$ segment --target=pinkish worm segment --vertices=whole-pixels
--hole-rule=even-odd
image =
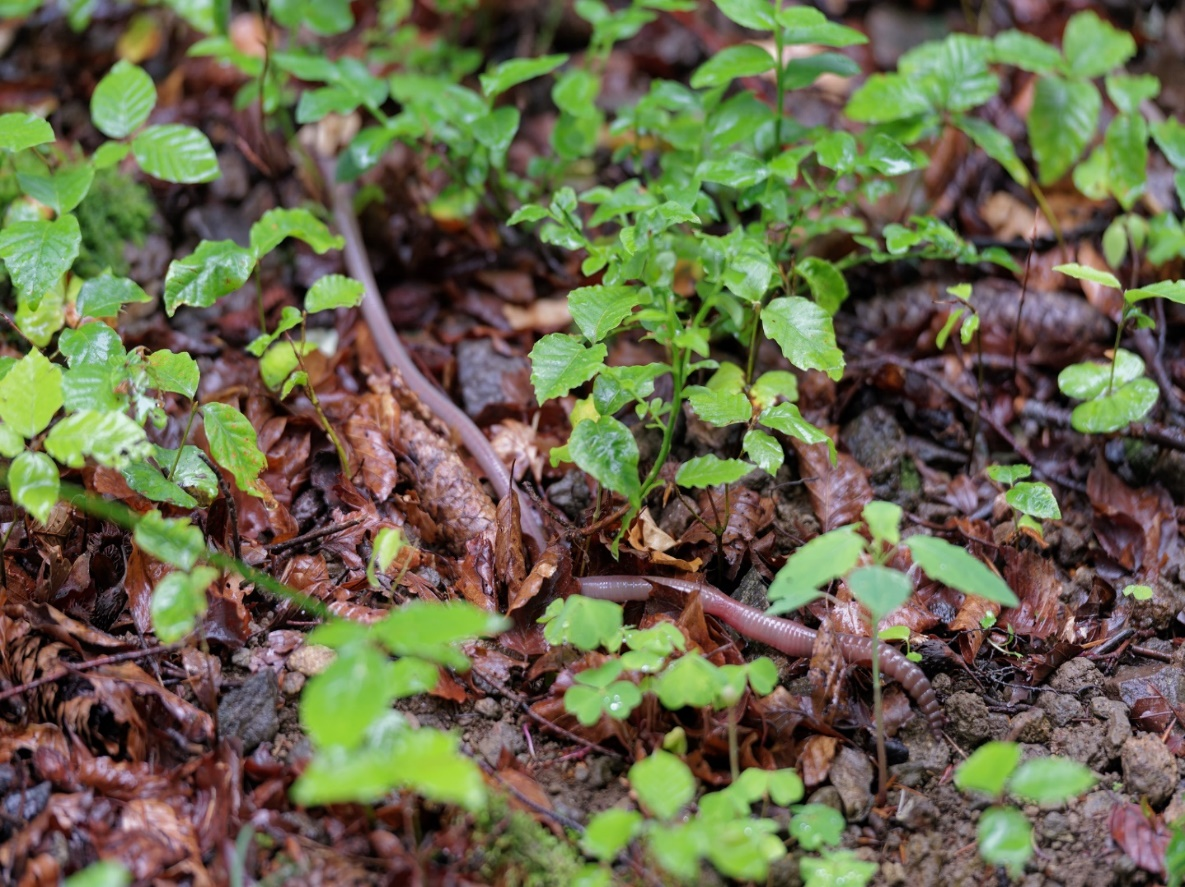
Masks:
[[[720,619],[742,635],[796,658],[812,656],[816,632],[800,623],[768,614],[739,602],[711,586],[687,580],[622,575],[590,577],[578,580],[580,593],[589,597],[620,602],[649,599],[654,585],[670,588],[684,594],[698,592],[705,612]],[[885,674],[899,682],[915,701],[935,733],[940,732],[945,724],[945,716],[932,686],[922,670],[893,647],[883,644],[879,651],[880,666]],[[846,659],[856,664],[871,665],[871,638],[838,633],[836,640]]]
[[[386,312],[363,242],[348,186],[331,186],[333,210],[336,223],[344,238],[346,266],[352,276],[364,285],[365,294],[360,307],[384,362],[401,373],[407,385],[435,415],[452,428],[486,474],[500,499],[513,490],[519,498],[522,530],[541,553],[547,546],[542,523],[533,502],[514,484],[510,474],[476,424],[453,401],[422,374],[405,349]],[[769,615],[738,602],[714,588],[684,580],[619,576],[580,579],[582,594],[617,601],[648,599],[655,583],[685,593],[700,592],[705,611],[717,617],[743,635],[795,657],[809,657],[812,652],[816,632],[796,622]],[[943,727],[944,715],[925,673],[887,644],[880,656],[883,671],[904,686],[936,731]],[[840,648],[851,662],[867,665],[871,663],[871,639],[850,635],[838,635]],[[326,182],[333,182],[333,169],[327,164],[322,167]]]

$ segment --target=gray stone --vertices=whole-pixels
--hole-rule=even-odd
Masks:
[[[1043,690],[1038,697],[1036,705],[1047,713],[1055,726],[1062,727],[1075,720],[1085,717],[1085,710],[1083,705],[1074,695],[1048,690]]]
[[[1077,657],[1062,664],[1053,675],[1049,682],[1049,686],[1055,690],[1081,695],[1092,690],[1101,690],[1106,680],[1093,662],[1083,657]]]
[[[849,821],[861,821],[866,818],[872,805],[873,798],[871,788],[874,774],[872,762],[867,755],[850,746],[844,746],[840,751],[832,763],[830,770],[830,782],[839,794],[843,805],[842,810]]]
[[[1177,787],[1178,777],[1178,767],[1176,759],[1159,738],[1146,734],[1132,737],[1124,743],[1121,753],[1122,772],[1125,788],[1134,796],[1147,799],[1154,807],[1159,807],[1168,801]]]
[[[240,686],[227,692],[219,703],[218,712],[218,730],[220,738],[238,737],[242,743],[244,753],[249,753],[261,743],[273,739],[279,730],[277,709],[278,695],[278,684],[275,672],[267,667],[249,678]]]

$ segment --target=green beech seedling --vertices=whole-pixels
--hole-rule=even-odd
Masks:
[[[992,465],[987,468],[987,475],[993,481],[1006,487],[1005,501],[1017,513],[1016,526],[1035,535],[1038,540],[1043,539],[1042,520],[1061,520],[1060,509],[1050,487],[1044,483],[1023,480],[1031,475],[1032,467],[1022,463],[1009,466]]]
[[[977,829],[977,843],[981,857],[991,864],[1005,867],[1013,877],[1019,877],[1034,851],[1032,825],[1017,807],[1000,803],[1007,794],[1025,803],[1046,804],[1062,804],[1088,791],[1098,780],[1088,768],[1071,759],[1054,756],[1021,761],[1021,748],[1017,743],[992,741],[982,746],[956,769],[955,783],[962,791],[989,795],[996,803],[982,812]]]

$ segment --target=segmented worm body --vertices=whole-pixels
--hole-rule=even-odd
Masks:
[[[622,575],[591,577],[578,580],[581,595],[620,602],[649,599],[655,586],[662,586],[684,594],[698,592],[705,612],[720,619],[742,635],[796,658],[804,658],[812,655],[817,632],[797,622],[771,615],[737,601],[712,586],[687,580]],[[880,666],[884,673],[900,683],[915,701],[934,732],[942,731],[945,717],[932,685],[920,668],[891,646],[882,643],[879,652]],[[848,634],[837,634],[836,641],[845,658],[852,663],[870,666],[872,654],[871,638]]]
[[[449,397],[422,374],[403,345],[386,312],[364,245],[352,204],[350,190],[345,185],[332,188],[333,215],[345,241],[344,254],[349,273],[364,285],[365,294],[360,307],[384,362],[401,373],[406,384],[436,416],[452,428],[483,470],[500,499],[512,491],[519,497],[522,531],[540,553],[548,546],[540,516],[533,502],[515,485],[510,474],[478,426]],[[708,585],[683,580],[654,577],[608,576],[579,580],[583,595],[615,601],[646,600],[656,584],[686,594],[699,591],[706,612],[721,619],[742,635],[798,658],[811,656],[816,632],[796,622],[769,615],[739,602]],[[880,653],[881,669],[904,686],[936,731],[941,729],[945,718],[933,689],[923,672],[895,649],[886,645]],[[871,639],[853,635],[838,635],[839,648],[850,662],[866,665],[871,663]],[[333,182],[332,168],[325,167],[326,181]]]

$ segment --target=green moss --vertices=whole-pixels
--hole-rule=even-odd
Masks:
[[[152,229],[152,222],[156,207],[148,190],[142,183],[113,169],[98,171],[86,197],[75,210],[80,225],[82,240],[79,256],[74,265],[74,272],[84,278],[96,276],[109,267],[115,275],[125,275],[129,268],[123,252],[127,243],[142,245],[146,236]]]
[[[480,854],[479,873],[485,883],[497,883],[506,887],[547,887],[551,885],[572,883],[584,862],[572,844],[557,837],[527,814],[510,810],[505,798],[493,795],[486,811],[476,817],[473,844]]]

